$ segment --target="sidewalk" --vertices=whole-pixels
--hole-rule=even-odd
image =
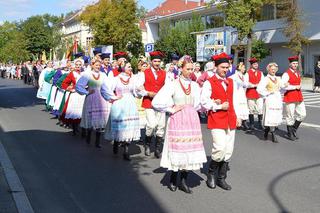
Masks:
[[[10,189],[5,177],[3,169],[1,163],[0,165],[0,212],[3,213],[16,213],[18,212],[16,208],[15,203],[13,199],[11,192],[10,194]]]
[[[313,90],[314,81],[313,78],[305,77],[303,77],[302,80],[302,89],[305,90]]]

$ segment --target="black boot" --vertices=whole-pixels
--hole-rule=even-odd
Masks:
[[[155,156],[156,158],[160,158],[161,157],[162,149],[163,142],[163,138],[157,136],[156,138],[155,151]]]
[[[87,130],[86,143],[89,144],[90,144],[91,140],[91,134],[92,130]]]
[[[74,124],[72,124],[73,136],[76,136],[76,131],[77,133],[76,128],[76,124],[72,123]]]
[[[113,154],[118,154],[119,144],[119,142],[118,141],[114,141],[113,146]]]
[[[123,146],[123,159],[127,161],[131,161],[131,159],[129,153],[129,145],[131,144],[127,143],[124,143]]]
[[[278,140],[275,134],[275,130],[276,132],[275,128],[272,128],[271,131],[272,142],[274,143],[278,143]]]
[[[81,137],[84,138],[86,137],[86,129],[85,128],[81,128]]]
[[[184,191],[186,193],[191,194],[192,192],[190,188],[189,187],[186,182],[187,182],[188,172],[189,171],[182,171],[181,174],[181,179],[180,190]]]
[[[145,156],[150,156],[151,155],[150,151],[150,147],[152,138],[152,136],[146,136],[145,141]]]
[[[258,117],[258,128],[259,130],[263,130],[262,119],[263,119],[263,115],[261,114],[259,114]]]
[[[287,125],[287,136],[289,140],[294,141],[295,139],[295,137],[293,135],[293,126],[291,126]]]
[[[98,148],[102,148],[100,144],[100,138],[101,134],[100,130],[97,130],[96,135],[95,147]]]
[[[233,189],[231,187],[225,180],[227,176],[227,172],[228,162],[224,162],[224,161],[219,163],[219,170],[217,180],[217,185],[223,189],[225,190],[229,190]]]
[[[264,131],[264,140],[268,140],[268,134],[270,130],[270,127],[266,127]]]
[[[297,134],[297,131],[301,123],[301,121],[298,121],[296,120],[293,126],[293,135],[296,139],[300,139],[299,138]]]
[[[209,170],[207,175],[207,179],[206,183],[208,187],[213,189],[216,188],[216,180],[215,173],[217,173],[219,168],[219,162],[217,162],[213,160],[212,159],[209,166]]]
[[[170,176],[170,180],[169,189],[172,191],[176,191],[177,189],[177,178],[178,172],[176,172],[172,171]]]
[[[247,123],[247,120],[242,120],[242,127],[244,131],[246,131],[250,128],[249,127]]]
[[[249,130],[254,130],[254,115],[253,114],[249,114]]]

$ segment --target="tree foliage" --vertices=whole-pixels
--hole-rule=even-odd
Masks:
[[[256,58],[260,61],[264,59],[265,58],[270,55],[270,49],[267,48],[264,41],[262,40],[258,40],[254,39],[252,45],[252,52],[251,56]]]
[[[196,58],[196,35],[190,33],[201,31],[205,29],[205,27],[199,15],[193,14],[192,20],[176,22],[174,26],[170,22],[169,20],[160,23],[159,36],[159,40],[155,44],[155,48],[162,51],[166,53],[168,62],[172,53],[176,53],[182,56],[186,54],[190,55],[191,57]]]
[[[137,8],[137,4],[135,0],[100,0],[99,2],[86,8],[80,17],[81,20],[86,24],[93,30],[94,38],[94,45],[114,45],[114,51],[130,51],[134,55],[138,55],[143,52],[142,39],[141,31],[138,25]]]

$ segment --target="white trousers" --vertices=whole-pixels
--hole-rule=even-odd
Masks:
[[[165,112],[162,112],[156,111],[152,109],[145,109],[146,115],[146,136],[153,136],[154,132],[156,135],[157,136],[162,138],[164,137],[165,127],[165,121],[166,115],[165,117]]]
[[[295,122],[295,120],[299,121],[303,121],[305,119],[306,115],[306,110],[304,102],[302,101],[303,102],[298,102],[285,104],[286,113],[285,114],[286,121],[287,125],[292,126]]]
[[[263,99],[261,98],[257,99],[248,99],[248,102],[249,114],[254,114],[259,115],[263,114]]]
[[[234,146],[235,134],[235,130],[225,129],[212,129],[211,132],[213,138],[212,159],[213,160],[217,162],[225,161],[229,161],[231,158],[233,152]]]

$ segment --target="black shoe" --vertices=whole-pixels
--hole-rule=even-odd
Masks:
[[[146,136],[145,141],[145,147],[144,145],[145,149],[145,156],[150,156],[151,155],[150,146],[151,144],[152,136]]]
[[[91,130],[87,130],[86,143],[89,144],[91,143]]]
[[[294,137],[297,139],[299,139],[298,134],[297,136],[297,131],[301,123],[301,121],[298,121],[296,120],[293,126],[293,132],[292,132]]]
[[[85,128],[81,128],[81,138],[85,138],[86,136],[86,129]]]
[[[96,135],[95,147],[98,148],[102,148],[102,146],[100,144],[100,140],[101,132],[98,131],[100,130],[97,130]]]
[[[175,191],[177,190],[177,178],[178,172],[176,172],[172,171],[170,176],[170,180],[169,189],[174,192]]]
[[[161,159],[162,148],[163,142],[163,138],[157,136],[156,138],[155,151],[155,157],[159,159],[160,157]]]
[[[225,190],[230,190],[233,188],[226,182],[227,172],[228,162],[224,162],[224,161],[219,163],[220,167],[219,165],[219,170],[217,180],[217,182],[216,185]]]
[[[289,126],[288,124],[287,129],[287,136],[289,140],[294,141],[295,139],[294,135],[293,134],[293,126]]]
[[[263,115],[259,114],[258,117],[258,124],[257,128],[260,130],[264,130],[263,129],[262,121]]]
[[[278,143],[278,140],[275,134],[275,132],[271,132],[272,142],[274,143]]]
[[[118,154],[119,146],[119,142],[115,141],[114,140],[113,147],[113,154]]]
[[[125,143],[123,146],[123,150],[124,148],[123,153],[123,159],[127,161],[131,161],[131,159],[129,153],[129,145],[131,144]]]
[[[217,162],[213,160],[212,159],[209,166],[209,170],[207,175],[207,179],[206,183],[208,187],[212,189],[216,188],[216,181],[215,172],[217,172],[219,167],[219,162]]]
[[[250,130],[249,129],[249,127],[246,120],[242,120],[242,127],[244,131]]]
[[[268,140],[268,134],[270,130],[270,127],[266,127],[264,131],[264,140]]]
[[[250,131],[254,130],[254,115],[253,114],[249,114],[249,130],[252,130]]]
[[[186,171],[182,171],[181,174],[181,181],[179,189],[182,191],[183,191],[188,194],[192,194],[192,192],[190,188],[189,187],[186,182],[187,182],[188,172]]]

